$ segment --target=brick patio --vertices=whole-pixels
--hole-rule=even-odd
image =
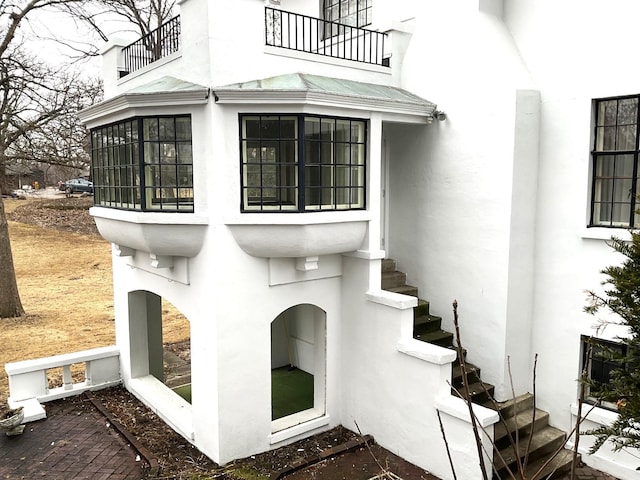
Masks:
[[[27,424],[23,434],[10,437],[0,433],[0,478],[9,480],[41,478],[67,480],[83,479],[102,480],[131,480],[144,478],[147,470],[143,459],[136,460],[137,453],[111,426],[105,417],[88,401],[82,403],[60,401],[47,404],[47,419]]]

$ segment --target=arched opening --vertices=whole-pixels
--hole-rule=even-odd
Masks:
[[[185,316],[169,302],[156,294],[146,291],[136,291],[129,294],[129,331],[131,359],[131,377],[136,378],[148,376],[152,376],[189,402],[191,402],[190,327],[189,323]]]
[[[272,431],[278,431],[325,414],[326,337],[326,313],[316,305],[302,304],[290,308],[280,314],[271,323],[271,385]]]

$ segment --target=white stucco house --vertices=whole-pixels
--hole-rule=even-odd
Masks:
[[[640,10],[638,1],[476,0],[182,0],[179,15],[141,43],[110,42],[103,51],[105,100],[81,113],[91,131],[95,206],[91,211],[102,235],[112,243],[117,345],[121,382],[199,449],[219,464],[264,451],[341,424],[373,435],[380,444],[444,479],[452,478],[436,415],[441,413],[461,478],[481,478],[465,404],[449,391],[455,351],[414,338],[415,297],[382,289],[382,259],[391,258],[442,322],[442,329],[453,332],[451,303],[457,298],[467,360],[482,369],[482,380],[494,385],[498,401],[510,399],[509,361],[517,396],[531,391],[534,355],[537,359],[537,407],[549,413],[549,425],[568,434],[573,426],[585,336],[611,340],[625,332],[593,329],[594,319],[583,313],[586,288],[599,288],[601,268],[618,261],[605,240],[638,226],[635,197],[638,192],[640,64],[631,60]],[[162,298],[172,303],[191,323],[191,403],[174,393],[162,381]],[[272,370],[292,364],[312,376],[311,398],[305,407],[279,417],[272,413]],[[636,478],[637,458],[604,450],[583,461],[622,479]],[[587,426],[609,422],[616,412],[602,407],[592,410]],[[492,436],[497,414],[477,406],[477,416]],[[590,440],[583,437],[581,451],[585,452]]]

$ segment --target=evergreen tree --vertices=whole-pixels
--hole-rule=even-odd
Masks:
[[[603,283],[606,293],[602,296],[589,291],[592,302],[584,310],[593,315],[602,308],[607,309],[617,315],[617,320],[609,322],[628,327],[629,335],[617,339],[627,346],[625,354],[617,356],[611,352],[605,354],[618,361],[622,367],[613,371],[608,385],[600,391],[600,395],[618,402],[618,417],[611,426],[605,426],[586,432],[596,436],[596,441],[590,453],[596,452],[608,439],[612,443],[615,451],[628,448],[640,449],[640,233],[631,232],[631,243],[614,237],[609,245],[616,251],[625,256],[624,260],[620,265],[607,267],[601,272],[608,277]]]

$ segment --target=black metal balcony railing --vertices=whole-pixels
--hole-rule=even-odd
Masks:
[[[265,6],[265,37],[266,45],[272,46],[348,60],[383,66],[389,66],[388,61],[384,54],[386,34],[363,28],[360,28],[272,8]]]
[[[180,16],[177,16],[172,19],[167,21],[151,32],[124,48],[122,52],[124,56],[125,67],[125,71],[121,72],[121,76],[125,76],[177,51],[180,49],[180,35],[181,29]]]

